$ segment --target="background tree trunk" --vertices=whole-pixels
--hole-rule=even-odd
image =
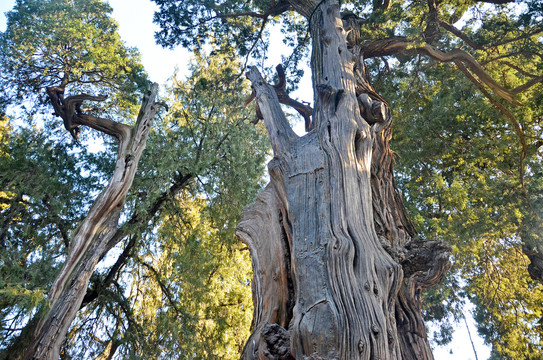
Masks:
[[[62,343],[87,291],[88,283],[97,263],[116,243],[112,240],[118,225],[119,217],[127,194],[133,182],[139,160],[145,147],[147,139],[157,108],[155,101],[159,85],[153,84],[151,91],[145,96],[135,126],[131,127],[104,119],[89,118],[86,114],[72,120],[79,124],[87,124],[92,122],[92,127],[115,137],[120,141],[115,170],[109,183],[95,201],[84,221],[80,225],[70,243],[66,260],[61,271],[48,294],[49,309],[41,309],[32,321],[28,324],[19,338],[6,353],[8,359],[23,359],[58,360]],[[71,116],[75,114],[67,110],[69,97],[63,102],[54,103],[57,114]]]
[[[294,134],[282,112],[273,88],[265,83],[255,67],[248,72],[272,145],[275,157],[269,164],[271,183],[260,195],[255,204],[247,208],[237,231],[238,235],[250,248],[253,260],[254,278],[253,286],[255,309],[252,334],[244,350],[243,359],[278,359],[432,359],[420,310],[420,290],[438,282],[448,268],[449,247],[438,242],[422,243],[413,239],[416,235],[394,185],[392,170],[392,154],[389,148],[391,118],[387,105],[373,90],[364,77],[360,49],[348,48],[336,1],[315,2],[310,10],[299,11],[308,17],[313,44],[312,63],[315,104],[310,132],[300,138]]]

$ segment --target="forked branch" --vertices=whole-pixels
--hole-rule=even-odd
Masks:
[[[257,104],[265,123],[274,153],[277,155],[287,150],[292,141],[298,137],[290,126],[280,106],[280,103],[275,88],[265,82],[257,68],[253,66],[248,69],[247,78],[251,81]]]
[[[282,65],[280,63],[276,68],[278,79],[277,83],[273,85],[278,99],[280,103],[289,106],[293,108],[304,118],[305,128],[306,133],[312,129],[311,123],[311,116],[313,111],[312,107],[306,104],[297,101],[291,98],[286,92],[286,79],[285,72]],[[253,87],[253,91],[248,99],[244,102],[244,106],[246,106],[254,100],[256,96],[254,88]],[[262,119],[262,115],[257,103],[257,109],[256,120]]]

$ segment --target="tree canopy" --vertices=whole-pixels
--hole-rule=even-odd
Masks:
[[[443,284],[429,292],[425,301],[427,319],[439,320],[461,318],[463,303],[468,300],[475,304],[475,316],[480,333],[496,352],[507,358],[537,358],[541,353],[541,317],[542,285],[531,278],[527,271],[529,262],[523,252],[522,236],[526,233],[539,234],[531,222],[532,213],[519,179],[518,159],[521,147],[513,126],[504,115],[496,115],[496,110],[484,95],[477,93],[469,81],[451,76],[453,68],[435,63],[432,69],[425,70],[423,80],[400,72],[397,82],[383,86],[384,96],[393,100],[392,105],[396,112],[397,123],[393,145],[398,154],[397,166],[398,182],[407,199],[406,203],[422,236],[426,238],[443,238],[453,245],[453,270]],[[537,203],[539,194],[541,155],[533,151],[525,160],[529,171],[524,177],[531,200]],[[524,130],[531,132],[530,127],[538,121],[530,117],[535,113],[541,113],[540,102],[529,100],[530,107],[524,106],[516,115],[525,122]],[[424,138],[428,133],[440,141],[429,141]],[[413,88],[417,89],[418,96],[411,96]]]

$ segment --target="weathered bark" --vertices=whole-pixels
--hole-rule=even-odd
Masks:
[[[86,293],[89,280],[99,260],[107,250],[114,246],[116,237],[113,236],[117,230],[119,217],[128,191],[132,184],[139,160],[145,147],[147,139],[157,108],[155,100],[159,85],[153,84],[152,89],[144,98],[136,124],[132,127],[109,120],[94,117],[75,111],[82,100],[102,100],[99,98],[82,95],[72,96],[65,99],[56,89],[48,89],[57,115],[63,118],[66,128],[70,131],[79,125],[84,124],[113,136],[120,140],[115,170],[109,183],[96,199],[84,220],[76,231],[70,243],[66,260],[48,294],[48,309],[43,309],[27,327],[19,339],[7,352],[7,359],[23,359],[58,360],[61,345]]]
[[[289,248],[289,242],[285,235],[290,232],[282,226],[288,225],[283,220],[278,194],[271,183],[259,194],[255,203],[244,210],[244,220],[237,226],[237,236],[250,248],[253,261],[253,271],[255,275],[252,285],[253,289],[254,317],[252,326],[254,330],[246,345],[245,352],[251,354],[256,354],[273,359],[272,352],[268,350],[268,344],[266,336],[262,332],[263,328],[272,323],[286,329],[292,316],[293,296]]]
[[[394,186],[392,170],[392,153],[389,148],[391,118],[387,105],[373,90],[364,77],[360,48],[348,49],[336,0],[293,2],[293,7],[309,19],[313,44],[312,65],[315,102],[310,132],[301,137],[296,136],[288,125],[272,86],[265,83],[255,67],[248,71],[256,96],[256,100],[266,126],[275,156],[269,164],[271,183],[259,196],[257,202],[245,210],[237,234],[250,248],[254,269],[253,292],[255,307],[252,334],[244,350],[243,359],[432,359],[420,310],[420,290],[438,282],[447,269],[449,248],[438,242],[422,242],[414,240],[416,234]],[[288,339],[290,346],[289,353],[284,350]],[[304,5],[311,4],[310,8],[300,9]]]
[[[543,283],[543,245],[540,243],[533,245],[523,245],[523,251],[530,261],[528,268],[528,272],[533,280],[540,281],[538,282]]]

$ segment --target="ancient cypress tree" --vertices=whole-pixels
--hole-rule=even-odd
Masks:
[[[534,2],[525,2],[522,16],[507,8],[508,1],[486,1],[500,5],[477,8],[477,3],[364,1],[307,0],[293,1],[227,1],[223,2],[154,0],[161,7],[155,19],[163,27],[157,38],[165,45],[180,43],[186,46],[198,44],[208,35],[222,33],[243,56],[258,48],[263,29],[281,15],[302,46],[306,35],[311,39],[311,65],[314,102],[312,107],[293,101],[285,92],[281,67],[277,84],[269,85],[256,67],[249,68],[246,75],[252,84],[257,106],[257,115],[265,122],[274,155],[268,166],[271,180],[254,205],[247,208],[238,229],[238,236],[251,250],[254,271],[253,292],[255,307],[252,334],[244,350],[243,358],[300,359],[433,359],[421,314],[421,291],[438,283],[449,267],[450,248],[444,242],[419,238],[407,215],[393,178],[393,154],[389,147],[392,119],[388,102],[373,89],[371,82],[373,73],[366,66],[374,59],[395,55],[401,62],[410,57],[422,57],[453,64],[472,81],[496,108],[511,119],[521,143],[519,177],[523,177],[526,142],[522,127],[507,108],[520,105],[516,95],[542,83],[541,71],[519,72],[522,82],[513,86],[501,85],[488,74],[481,63],[487,66],[502,58],[513,58],[521,40],[526,57],[539,65],[541,7]],[[474,9],[491,14],[481,19],[491,21],[494,28],[471,26],[463,30],[454,25],[462,15]],[[281,108],[281,103],[294,106],[305,118],[307,134],[300,136],[294,133]],[[541,244],[526,240],[526,253],[531,259],[530,271],[534,278],[541,278]],[[509,45],[504,56],[492,54],[505,44]]]

